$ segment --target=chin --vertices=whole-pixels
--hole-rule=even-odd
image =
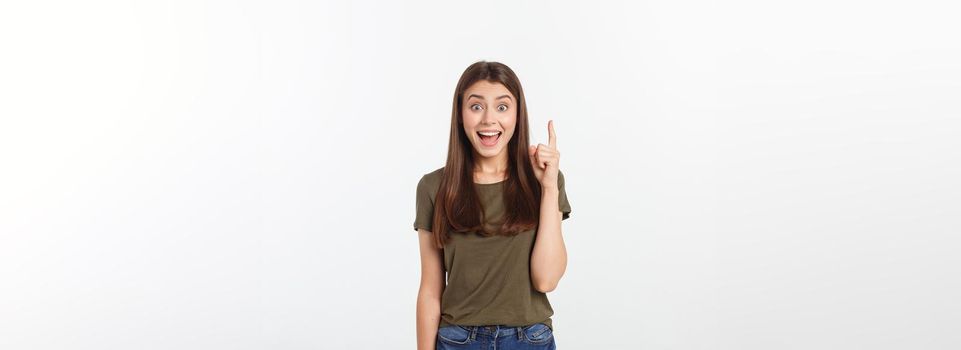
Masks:
[[[485,150],[481,151],[480,149],[475,147],[475,152],[480,156],[484,158],[490,158],[495,156],[504,151],[504,149],[503,148],[495,150]]]
[[[483,152],[477,152],[478,155],[483,158],[490,158],[495,156],[496,154],[497,153]]]

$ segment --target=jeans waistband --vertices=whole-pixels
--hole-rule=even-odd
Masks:
[[[517,336],[520,340],[523,336],[523,330],[525,326],[490,325],[484,325],[482,326],[459,326],[471,332],[470,339],[475,339],[478,334],[494,337]]]

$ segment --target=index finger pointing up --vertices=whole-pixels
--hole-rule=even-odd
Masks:
[[[548,126],[549,136],[549,146],[552,148],[556,148],[556,136],[553,125],[553,120],[549,120]]]

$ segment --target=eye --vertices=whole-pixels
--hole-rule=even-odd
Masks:
[[[498,106],[498,111],[503,112],[508,110],[508,106],[506,104],[502,104]]]
[[[475,111],[479,110],[481,106],[479,106],[481,105],[476,103],[472,105],[471,104],[470,109]]]

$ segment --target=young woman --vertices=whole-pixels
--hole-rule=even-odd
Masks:
[[[564,188],[564,178],[558,167],[559,155],[553,121],[548,122],[549,143],[530,146],[526,102],[520,82],[513,71],[503,63],[481,61],[473,64],[464,71],[455,89],[446,166],[423,175],[417,186],[415,229],[419,232],[422,274],[416,312],[418,349],[490,349],[493,342],[496,349],[556,349],[551,318],[553,311],[546,294],[555,289],[566,268],[567,254],[561,231],[561,221],[569,217],[571,210]]]

